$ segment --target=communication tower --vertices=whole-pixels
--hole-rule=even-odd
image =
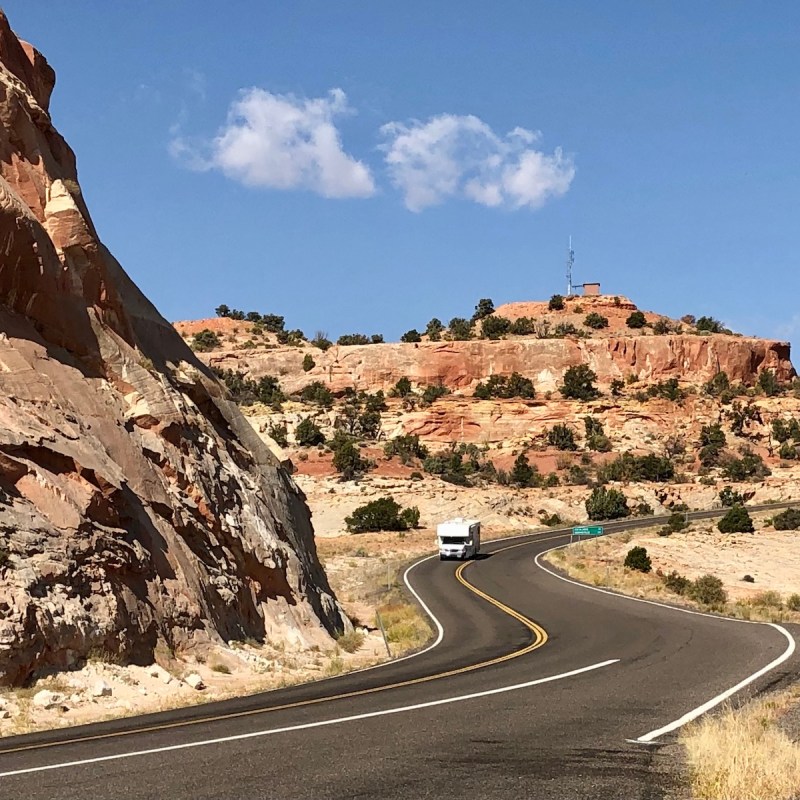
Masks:
[[[572,271],[574,264],[574,251],[572,247],[572,238],[570,235],[569,240],[568,255],[566,264],[567,270],[566,274],[567,280],[567,297],[572,296],[573,285],[572,282]]]

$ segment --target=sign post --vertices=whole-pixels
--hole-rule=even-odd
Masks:
[[[602,526],[576,526],[578,527],[573,527],[570,536],[570,544],[576,539],[580,539],[582,537],[594,537],[603,535],[604,530]]]

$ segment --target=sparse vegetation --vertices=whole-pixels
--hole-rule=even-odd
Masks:
[[[607,489],[603,487],[596,487],[585,502],[587,514],[590,520],[609,520],[628,517],[631,513],[627,503],[627,499],[623,493],[615,489]]]
[[[265,376],[256,381],[245,377],[243,373],[230,370],[211,368],[218,379],[222,381],[228,390],[233,401],[242,406],[247,406],[260,402],[277,409],[286,398],[281,389],[278,379],[273,376]]]
[[[723,533],[728,533],[743,532],[752,533],[754,530],[753,522],[747,510],[742,505],[734,505],[719,522],[717,526],[718,530]]]
[[[341,431],[337,431],[330,445],[333,455],[332,465],[340,475],[341,479],[347,481],[355,479],[371,468],[372,464],[368,460],[361,457],[359,450],[353,439]]]
[[[360,649],[364,642],[365,638],[363,634],[354,629],[346,633],[342,633],[336,637],[337,646],[343,651],[349,653],[354,653]]]
[[[296,443],[301,446],[314,446],[325,443],[325,438],[319,426],[310,418],[306,417],[297,424],[294,434]]]
[[[303,388],[300,394],[300,399],[303,403],[310,404],[314,404],[326,408],[330,408],[333,404],[333,393],[320,381],[314,381]]]
[[[561,423],[556,423],[547,433],[547,440],[549,445],[557,449],[564,451],[573,451],[577,450],[577,446],[573,430],[568,425]]]
[[[706,574],[693,581],[687,588],[686,595],[700,604],[714,608],[720,608],[724,606],[727,601],[728,597],[727,593],[724,588],[721,579],[711,574]]]
[[[414,459],[424,460],[429,455],[428,448],[420,442],[418,435],[400,435],[387,442],[384,447],[384,454],[389,458],[394,456],[398,456],[402,464],[407,465]]]
[[[607,328],[609,323],[608,318],[596,312],[589,312],[584,319],[584,325],[593,329],[600,329]]]
[[[564,309],[565,305],[563,296],[558,294],[554,294],[550,299],[548,305],[548,309],[551,311],[559,311]]]
[[[217,333],[211,330],[206,328],[194,334],[191,344],[192,349],[198,352],[209,352],[221,346],[221,341]]]
[[[478,382],[473,394],[480,399],[501,398],[507,399],[516,398],[528,399],[536,396],[532,381],[515,372],[508,376],[492,375],[485,382]]]

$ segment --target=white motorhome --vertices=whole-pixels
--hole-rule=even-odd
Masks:
[[[437,539],[440,560],[452,558],[465,559],[477,556],[480,548],[480,521],[462,518],[456,518],[437,524]]]

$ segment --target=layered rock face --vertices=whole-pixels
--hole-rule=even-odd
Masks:
[[[732,380],[752,384],[763,369],[773,370],[781,381],[794,376],[788,343],[724,335],[652,335],[648,336],[611,336],[604,338],[537,339],[530,337],[493,341],[489,340],[384,344],[340,347],[334,346],[324,353],[312,348],[315,367],[306,373],[301,367],[306,350],[290,347],[213,352],[202,356],[212,366],[240,371],[257,378],[267,375],[279,376],[283,390],[293,394],[313,380],[322,380],[333,391],[340,392],[349,387],[371,391],[390,389],[403,376],[416,385],[442,384],[453,390],[470,390],[490,375],[517,372],[533,380],[537,391],[555,391],[562,382],[565,371],[572,365],[587,364],[597,373],[599,384],[606,386],[614,379],[625,379],[630,375],[641,381],[659,381],[672,378],[699,384],[708,380],[721,370]]]
[[[55,74],[41,55],[15,36],[0,14],[0,683],[19,683],[43,668],[68,666],[90,653],[109,653],[138,662],[150,662],[159,648],[182,649],[202,641],[287,636],[302,644],[320,643],[346,623],[317,558],[305,497],[251,429],[214,378],[138,289],[98,238],[80,192],[73,153],[53,127],[47,108]]]

